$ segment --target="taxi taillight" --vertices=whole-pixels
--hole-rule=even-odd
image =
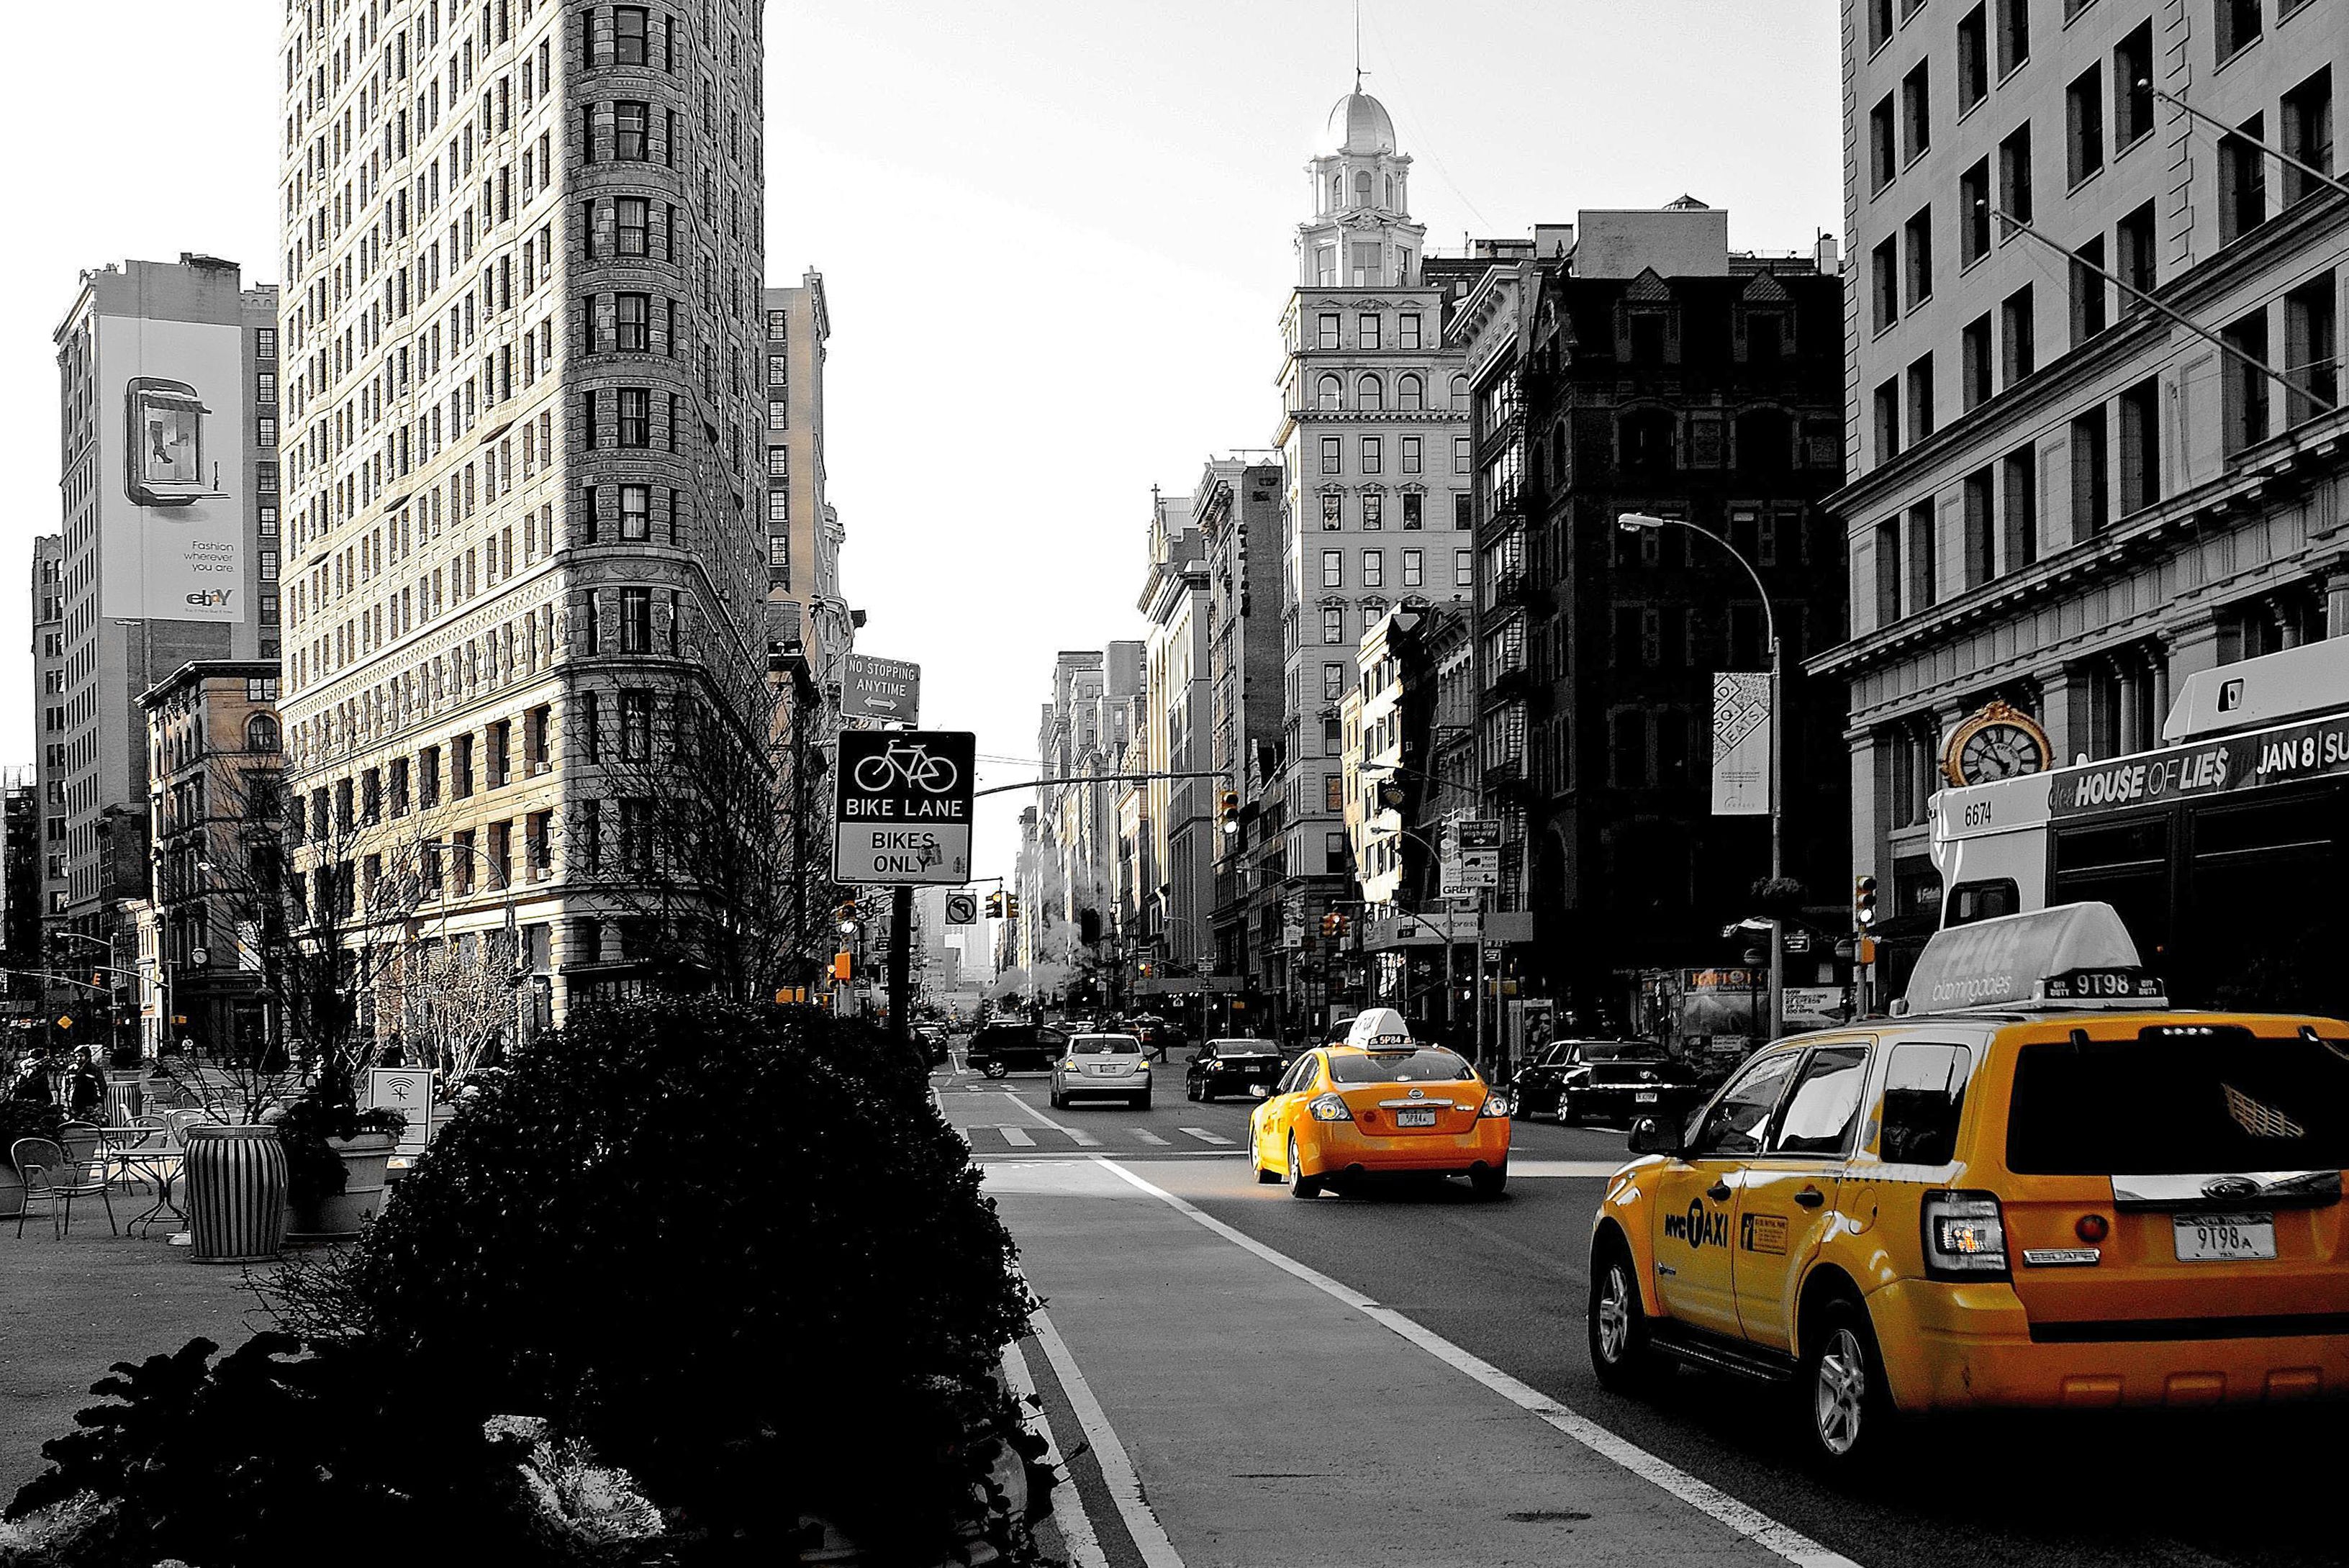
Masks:
[[[2075,1234],[2082,1243],[2092,1244],[2101,1243],[2109,1233],[2109,1222],[2102,1213],[2089,1213],[2080,1217],[2075,1224]]]
[[[1923,1255],[1927,1275],[1938,1280],[2008,1278],[2009,1262],[2002,1212],[1996,1196],[1987,1191],[1960,1190],[1927,1193],[1922,1203]]]
[[[1326,1122],[1353,1121],[1352,1112],[1343,1099],[1335,1092],[1325,1092],[1309,1102],[1309,1108],[1314,1119]]]

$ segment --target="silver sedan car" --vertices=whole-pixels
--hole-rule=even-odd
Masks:
[[[1050,1103],[1056,1109],[1065,1108],[1077,1098],[1112,1098],[1124,1099],[1138,1109],[1148,1109],[1151,1103],[1151,1067],[1137,1037],[1125,1034],[1081,1033],[1071,1037],[1066,1053],[1054,1063]]]

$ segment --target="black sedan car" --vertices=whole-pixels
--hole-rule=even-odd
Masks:
[[[1693,1067],[1673,1058],[1656,1042],[1635,1040],[1568,1040],[1553,1043],[1537,1059],[1520,1068],[1512,1079],[1516,1114],[1528,1119],[1549,1113],[1564,1123],[1597,1120],[1628,1128],[1638,1117],[1672,1118],[1685,1113],[1701,1095],[1700,1075]]]
[[[1226,1095],[1248,1094],[1258,1084],[1268,1090],[1280,1078],[1285,1064],[1275,1042],[1247,1038],[1222,1038],[1205,1042],[1188,1065],[1185,1077],[1186,1099],[1196,1101],[1213,1100]]]
[[[1059,1027],[1019,1023],[985,1025],[973,1036],[964,1057],[968,1067],[998,1079],[1013,1071],[1030,1072],[1050,1071],[1067,1048],[1070,1035]]]

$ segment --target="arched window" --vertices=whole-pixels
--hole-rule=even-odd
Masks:
[[[1355,172],[1354,188],[1357,206],[1367,207],[1372,203],[1372,184],[1371,173],[1365,170]]]
[[[1390,210],[1397,210],[1397,183],[1395,176],[1391,173],[1385,176],[1383,180],[1384,206]]]
[[[1363,374],[1358,377],[1356,390],[1356,407],[1362,411],[1380,411],[1383,407],[1383,388],[1380,377],[1371,374]]]
[[[1342,407],[1342,379],[1335,373],[1324,373],[1318,379],[1316,386],[1316,407],[1324,410],[1336,410]]]
[[[256,753],[274,754],[280,750],[281,734],[278,721],[269,714],[253,716],[246,727],[246,750]]]
[[[1399,378],[1397,406],[1400,410],[1408,412],[1422,411],[1424,401],[1424,387],[1423,378],[1416,375],[1405,374]]]
[[[1343,187],[1341,175],[1333,172],[1330,179],[1328,193],[1328,209],[1334,211],[1343,206]]]
[[[1470,410],[1469,381],[1465,374],[1453,376],[1450,386],[1451,412],[1464,413]]]

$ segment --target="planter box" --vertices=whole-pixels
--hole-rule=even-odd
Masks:
[[[363,1133],[350,1140],[328,1140],[343,1160],[346,1178],[344,1192],[328,1196],[294,1214],[294,1230],[304,1236],[336,1237],[357,1235],[365,1222],[379,1212],[387,1193],[387,1165],[398,1140],[389,1133]]]

